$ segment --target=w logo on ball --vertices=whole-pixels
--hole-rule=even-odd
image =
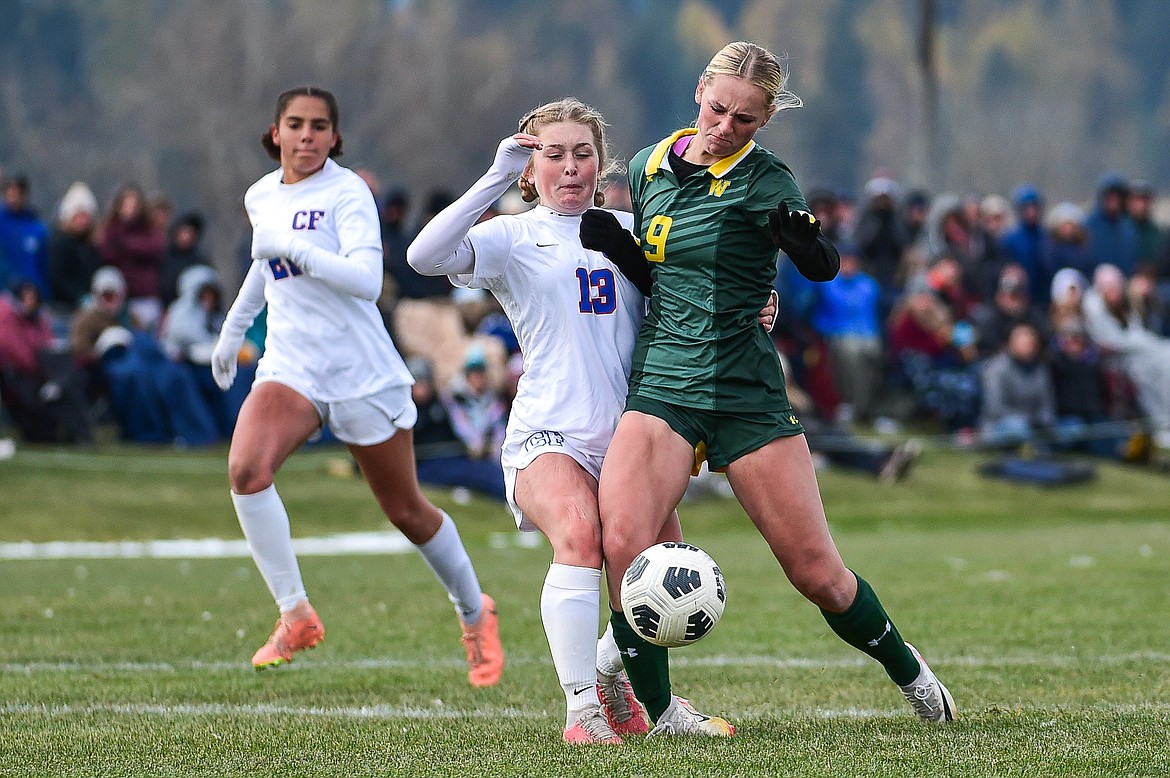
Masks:
[[[643,556],[638,555],[627,569],[624,580],[629,583],[633,583],[639,579],[648,565],[650,560]]]
[[[697,611],[688,618],[685,634],[686,641],[694,641],[704,636],[714,627],[715,623],[709,614],[703,611]]]
[[[700,571],[691,569],[670,566],[664,574],[662,582],[663,589],[673,598],[677,599],[682,596],[698,589],[702,584]]]
[[[657,637],[661,619],[661,615],[656,612],[650,607],[646,605],[634,606],[632,610],[633,619],[632,624],[641,635],[653,638]]]

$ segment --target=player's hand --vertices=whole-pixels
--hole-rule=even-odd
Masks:
[[[212,352],[210,361],[213,378],[218,387],[223,391],[227,391],[232,385],[236,376],[239,352],[242,343],[239,339],[227,336],[221,332]]]
[[[801,211],[789,211],[787,201],[781,201],[777,208],[768,212],[769,231],[774,245],[790,257],[803,257],[809,253],[816,244],[820,232],[821,222],[808,213]]]
[[[524,171],[534,151],[543,146],[537,137],[526,133],[518,133],[502,140],[498,146],[491,170],[510,182],[518,178]]]
[[[251,256],[253,260],[264,261],[275,258],[288,258],[291,253],[291,246],[294,239],[284,231],[264,227],[260,225],[256,225],[253,230],[251,249]]]
[[[649,265],[637,241],[630,232],[625,229],[611,212],[599,209],[589,209],[582,214],[579,235],[583,248],[603,252],[625,277],[647,298],[651,295],[652,283]]]
[[[641,251],[632,234],[624,228],[612,213],[601,209],[591,208],[582,214],[580,228],[580,238],[584,248],[602,252],[613,260],[620,256],[629,256],[631,252],[641,255]]]
[[[761,310],[758,317],[758,322],[770,333],[773,329],[778,311],[778,294],[775,289],[770,291],[768,301]]]

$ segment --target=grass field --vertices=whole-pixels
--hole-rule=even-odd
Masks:
[[[878,665],[836,640],[815,609],[793,592],[735,502],[713,499],[682,506],[686,534],[718,559],[728,579],[728,609],[720,626],[699,644],[673,652],[675,690],[738,725],[732,741],[634,739],[621,748],[571,748],[559,743],[564,708],[539,620],[539,589],[550,557],[546,546],[521,544],[503,507],[483,501],[457,507],[443,491],[432,497],[455,516],[485,588],[497,598],[508,663],[500,686],[476,691],[468,686],[456,620],[439,587],[416,554],[306,556],[301,560],[306,583],[328,630],[328,640],[284,670],[256,675],[247,660],[271,629],[276,612],[250,558],[0,559],[0,775],[303,775],[308,776],[431,775],[1170,776],[1170,476],[1103,465],[1095,483],[1042,491],[980,479],[975,455],[929,449],[907,482],[892,486],[837,471],[820,474],[827,510],[844,559],[873,583],[903,634],[920,648],[954,694],[963,719],[945,727],[920,725]],[[110,447],[84,453],[25,448],[0,466],[0,543],[241,537],[226,493],[224,452],[181,453]],[[327,450],[299,453],[277,480],[299,537],[377,530],[382,526],[364,483],[326,475]]]

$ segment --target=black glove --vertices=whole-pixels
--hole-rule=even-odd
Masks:
[[[769,231],[774,245],[793,259],[804,258],[815,247],[820,231],[820,220],[810,220],[808,216],[801,212],[789,211],[786,201],[781,201],[777,208],[768,212]]]
[[[637,241],[630,232],[623,227],[612,213],[599,209],[590,209],[582,214],[579,236],[584,248],[602,252],[618,267],[619,271],[639,289],[644,296],[650,296],[651,280],[649,265]]]
[[[805,278],[820,282],[831,280],[836,276],[840,266],[840,260],[837,248],[820,232],[821,222],[802,212],[789,211],[786,201],[781,201],[776,208],[767,213],[770,236],[774,245],[786,254]]]

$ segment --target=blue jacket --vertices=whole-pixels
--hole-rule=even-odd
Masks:
[[[31,210],[13,211],[6,209],[0,210],[0,288],[8,289],[15,280],[32,280],[41,292],[42,299],[49,299],[50,291],[48,283],[47,261],[48,229],[45,223]]]
[[[881,329],[878,314],[881,289],[876,279],[865,273],[861,272],[849,277],[839,275],[831,281],[816,286],[816,299],[812,312],[812,323],[815,329],[826,337],[852,336],[867,337],[880,337]]]
[[[1130,217],[1124,213],[1112,217],[1104,212],[1102,204],[1106,194],[1111,190],[1125,188],[1124,179],[1115,174],[1105,174],[1098,186],[1096,207],[1086,220],[1085,225],[1092,269],[1107,263],[1115,265],[1128,277],[1132,275],[1137,266],[1139,250],[1138,233]],[[1091,270],[1087,275],[1092,278]]]

